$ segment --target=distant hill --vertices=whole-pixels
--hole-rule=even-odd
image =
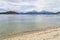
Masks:
[[[55,12],[58,14],[60,14],[60,12]]]
[[[38,13],[43,14],[55,14],[57,13],[45,11],[42,11]]]
[[[18,14],[18,13],[13,11],[10,11],[6,12],[1,12],[0,14]]]
[[[18,13],[13,11],[10,11],[6,12],[1,12],[0,14],[58,14],[56,13],[45,11],[43,11],[39,12],[35,11],[23,13],[24,12]]]
[[[22,13],[23,14],[57,14],[53,12],[43,11],[39,12],[34,11],[30,12]]]

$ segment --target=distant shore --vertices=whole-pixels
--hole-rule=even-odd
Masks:
[[[9,11],[5,12],[0,12],[0,14],[50,14],[48,15],[53,14],[60,14],[59,12],[55,13],[55,12],[43,11],[37,12],[37,11],[25,12],[16,12],[12,11]]]

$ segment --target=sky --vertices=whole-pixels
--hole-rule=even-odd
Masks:
[[[60,0],[0,0],[0,12],[13,11],[20,12],[24,12],[35,11],[39,11],[37,12],[44,10],[54,12],[56,12],[60,11]]]

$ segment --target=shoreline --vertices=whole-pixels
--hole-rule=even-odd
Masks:
[[[60,27],[56,27],[54,28],[48,28],[37,30],[27,31],[19,33],[18,33],[7,35],[6,36],[1,38],[1,39],[5,39],[12,38],[20,36],[20,37],[26,35],[35,34],[33,33],[44,32],[50,30],[54,30],[52,29],[56,30],[54,29],[59,29]],[[41,33],[41,34],[42,34],[43,33]]]

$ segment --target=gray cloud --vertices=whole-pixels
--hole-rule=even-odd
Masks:
[[[60,0],[0,0],[0,7],[1,11],[10,11],[8,10],[13,11],[21,12],[21,11],[25,12],[33,10],[39,11],[44,10],[52,11],[53,12],[60,11]]]

